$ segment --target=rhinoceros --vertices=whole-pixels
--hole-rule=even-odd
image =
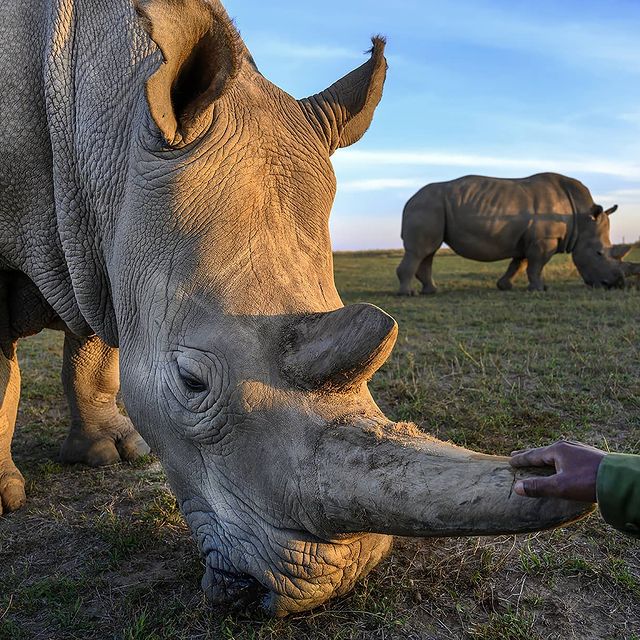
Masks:
[[[530,291],[542,291],[546,289],[542,274],[544,267],[556,253],[570,253],[580,274],[587,285],[598,288],[624,287],[624,275],[619,263],[609,253],[611,248],[609,216],[617,210],[617,205],[605,211],[602,206],[595,204],[587,187],[576,179],[552,173],[543,173],[520,179],[505,179],[471,175],[447,182],[429,184],[416,193],[407,203],[403,211],[402,232],[405,254],[397,270],[401,295],[412,295],[412,282],[414,275],[422,284],[421,294],[429,295],[437,292],[432,275],[433,257],[444,242],[458,255],[474,260],[489,262],[512,258],[507,270],[497,283],[499,290],[511,290],[514,278],[526,269]]]
[[[258,587],[263,605],[275,615],[307,610],[349,590],[388,553],[393,535],[438,536],[523,532],[553,527],[582,516],[586,507],[559,500],[527,500],[512,492],[515,474],[505,458],[482,455],[432,439],[410,424],[390,422],[374,403],[366,384],[391,353],[399,329],[394,319],[367,303],[344,307],[334,285],[328,219],[337,185],[329,156],[337,149],[354,143],[366,132],[382,94],[386,71],[383,38],[374,38],[369,60],[326,90],[298,101],[264,78],[220,2],[208,0],[110,0],[4,0],[0,30],[1,107],[4,136],[0,165],[1,354],[0,491],[4,512],[15,511],[25,503],[24,481],[9,452],[20,391],[16,341],[48,326],[65,331],[63,381],[71,412],[70,432],[60,451],[65,462],[105,465],[142,456],[151,448],[160,460],[186,520],[195,535],[206,566],[202,587],[214,602],[232,602]],[[130,418],[120,415],[115,402],[119,387]]]

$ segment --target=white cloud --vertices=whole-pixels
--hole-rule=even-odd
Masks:
[[[402,248],[402,241],[400,235],[401,218],[394,216],[389,216],[373,219],[369,216],[345,216],[333,215],[330,222],[333,245],[333,250],[397,249]]]
[[[640,165],[633,163],[618,162],[595,159],[551,159],[484,155],[478,154],[464,154],[433,151],[419,151],[413,152],[389,150],[365,151],[348,149],[337,153],[334,157],[335,168],[362,168],[376,166],[431,166],[462,167],[483,173],[488,169],[516,170],[521,172],[552,171],[568,174],[583,173],[604,175],[640,181]]]
[[[328,60],[332,59],[359,60],[363,60],[364,53],[342,47],[329,45],[309,45],[287,41],[280,39],[272,39],[264,41],[255,43],[254,47],[261,57],[268,56],[284,58],[296,60]]]
[[[636,126],[640,126],[640,112],[626,112],[628,113],[623,113],[618,116],[619,119],[626,123],[628,123]]]
[[[381,191],[399,189],[409,189],[422,187],[425,183],[424,178],[407,179],[401,178],[382,178],[378,179],[347,180],[339,183],[339,189],[343,192],[364,192]]]
[[[503,9],[492,3],[474,1],[460,2],[442,7],[430,17],[430,26],[439,36],[504,49],[532,52],[537,55],[543,54],[562,59],[571,64],[584,67],[599,63],[632,73],[640,73],[640,43],[631,23],[625,23],[614,18],[607,22],[593,20],[589,21],[580,16],[571,19],[557,14],[538,21],[530,12],[519,12],[515,3],[509,3],[509,9]]]
[[[631,203],[633,204],[640,203],[640,189],[619,189],[593,195],[595,201],[616,201],[620,203]]]

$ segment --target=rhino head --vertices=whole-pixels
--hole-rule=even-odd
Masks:
[[[620,263],[621,258],[618,257],[613,249],[610,238],[610,216],[618,209],[617,205],[605,211],[601,205],[593,205],[589,213],[577,215],[578,237],[572,253],[573,261],[585,283],[589,286],[596,288],[620,288],[625,286],[624,271]]]
[[[160,459],[186,519],[196,537],[207,567],[202,587],[217,602],[235,600],[259,587],[265,607],[277,615],[309,609],[351,589],[389,550],[392,535],[435,536],[523,532],[555,526],[580,516],[585,508],[556,500],[528,500],[513,493],[514,473],[505,459],[481,455],[431,439],[409,424],[394,424],[385,418],[368,392],[367,382],[393,349],[398,327],[392,318],[372,305],[343,306],[334,285],[328,221],[336,186],[329,155],[365,134],[382,93],[386,70],[383,39],[375,38],[369,60],[325,91],[298,101],[270,83],[260,73],[221,5],[205,0],[140,0],[137,5],[142,25],[161,51],[158,68],[148,79],[127,180],[126,206],[115,229],[116,247],[109,263],[113,302],[119,329],[122,394],[132,419]]]

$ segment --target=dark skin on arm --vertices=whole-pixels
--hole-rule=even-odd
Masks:
[[[590,503],[596,503],[596,485],[598,470],[606,452],[584,444],[566,441],[562,441],[546,447],[513,452],[510,464],[516,468],[546,466],[555,468],[556,474],[546,477],[538,477],[517,481],[513,489],[518,495],[535,498],[544,497],[554,497]]]

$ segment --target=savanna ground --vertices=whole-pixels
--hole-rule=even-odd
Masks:
[[[56,454],[67,424],[59,377],[61,335],[46,332],[21,344],[23,395],[14,449],[16,461],[28,479],[28,507],[0,521],[0,640],[88,638],[159,639],[435,639],[516,640],[557,639],[640,640],[640,542],[615,533],[596,514],[571,528],[529,536],[476,539],[398,540],[392,555],[348,596],[311,613],[282,620],[271,620],[255,608],[239,611],[209,608],[199,589],[202,566],[157,462],[150,458],[140,464],[97,470],[59,465]],[[591,291],[582,285],[567,257],[557,257],[547,270],[548,294],[526,294],[523,280],[512,293],[499,293],[494,284],[505,265],[468,262],[454,256],[439,256],[435,264],[440,293],[435,297],[395,298],[395,268],[401,256],[396,251],[336,255],[336,281],[346,303],[369,301],[382,307],[398,319],[401,333],[394,354],[371,384],[375,398],[391,419],[412,420],[439,437],[486,452],[500,453],[565,437],[579,439],[615,451],[640,453],[640,291]],[[628,259],[640,261],[639,250]]]

